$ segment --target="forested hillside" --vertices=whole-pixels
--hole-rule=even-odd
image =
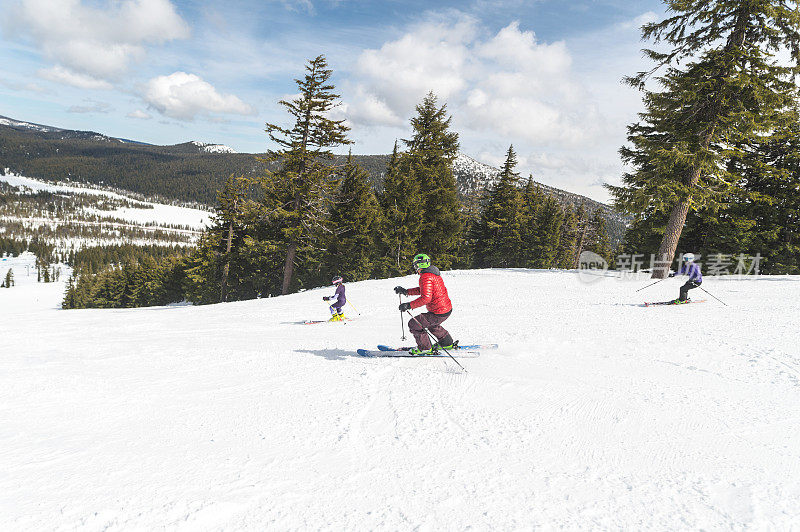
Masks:
[[[199,203],[208,206],[215,205],[217,192],[230,174],[247,176],[263,173],[265,163],[259,161],[260,154],[234,153],[209,153],[196,143],[189,142],[168,146],[159,146],[105,136],[95,132],[67,130],[0,117],[0,173],[6,168],[13,172],[52,181],[71,180],[119,188],[162,200]],[[485,189],[497,179],[499,170],[459,154],[454,164],[453,172],[462,201],[474,205],[483,200]],[[605,205],[585,197],[542,184],[543,190],[565,205],[577,207],[583,202],[591,211],[601,207],[612,242],[619,242],[624,234],[627,218]],[[353,161],[366,171],[373,186],[381,190],[390,155],[353,155]],[[336,155],[334,164],[344,166],[346,157]]]

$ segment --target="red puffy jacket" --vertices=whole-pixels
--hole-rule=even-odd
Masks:
[[[410,302],[410,307],[414,309],[425,305],[428,311],[437,314],[446,314],[452,310],[452,305],[448,295],[447,290],[437,268],[430,267],[420,271],[419,288],[412,288],[407,291],[407,295],[419,295],[420,297]]]

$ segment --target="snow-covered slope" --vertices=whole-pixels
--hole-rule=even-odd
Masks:
[[[106,212],[98,212],[98,214],[113,214],[115,218],[120,218],[131,222],[145,224],[167,224],[187,226],[200,230],[206,227],[210,222],[212,212],[191,208],[144,201],[139,202],[148,205],[148,209],[122,208]],[[62,183],[56,184],[13,174],[0,175],[0,180],[16,187],[21,187],[33,191],[41,191],[76,193],[98,195],[120,199],[130,199],[130,197],[119,193],[96,188],[83,187],[77,184],[70,184]]]
[[[457,180],[459,191],[462,195],[468,195],[481,192],[489,186],[495,183],[500,173],[500,170],[489,165],[480,162],[460,152],[453,161],[452,169],[453,173]]]
[[[48,126],[21,121],[10,118],[4,116],[0,116],[0,125],[8,126],[18,128],[27,129],[40,132],[55,132],[62,131],[61,129]]]
[[[4,116],[0,116],[0,126],[7,126],[17,129],[33,131],[38,133],[53,134],[59,134],[62,139],[75,137],[98,141],[109,142],[130,142],[123,139],[119,139],[89,131],[78,131],[65,129],[17,120]]]
[[[167,226],[184,226],[199,230],[210,224],[212,213],[198,209],[145,201],[136,201],[140,204],[147,207],[142,209],[127,207],[123,207],[109,211],[94,211],[99,216],[107,215],[136,224],[151,226],[157,229],[162,225]],[[132,199],[119,193],[101,189],[84,187],[71,183],[62,183],[56,184],[27,177],[13,174],[0,175],[0,182],[5,182],[12,186],[35,192],[39,191],[60,192],[72,194],[88,194],[118,199]],[[171,229],[160,228],[166,232]]]
[[[800,360],[796,310],[800,277],[780,277],[738,281],[709,278],[703,286],[728,303],[728,308],[714,301],[677,307],[643,308],[634,290],[647,282],[607,279],[585,285],[570,271],[483,270],[444,273],[456,310],[445,325],[461,340],[499,342],[499,349],[462,361],[470,373],[459,373],[451,361],[436,359],[366,359],[354,355],[355,348],[401,342],[394,285],[413,286],[414,277],[349,284],[348,297],[362,314],[343,324],[301,325],[302,319],[326,317],[325,288],[279,298],[199,307],[56,311],[63,286],[26,283],[0,292],[3,355],[0,359],[0,529],[236,529],[423,530],[602,529],[797,529],[800,525]],[[679,282],[671,279],[646,291],[649,300],[676,296]],[[0,261],[0,276],[7,265],[23,259]]]

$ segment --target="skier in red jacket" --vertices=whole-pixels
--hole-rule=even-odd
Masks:
[[[419,254],[414,257],[413,262],[414,269],[419,275],[419,288],[406,289],[399,286],[395,287],[395,292],[404,295],[416,295],[420,297],[412,301],[401,303],[398,309],[402,312],[425,306],[427,311],[411,319],[408,323],[409,330],[414,336],[418,347],[411,350],[411,354],[429,354],[437,348],[452,349],[454,344],[451,334],[440,325],[452,314],[452,305],[445,286],[438,268],[431,266],[429,255]],[[426,328],[437,340],[437,344],[432,347]]]

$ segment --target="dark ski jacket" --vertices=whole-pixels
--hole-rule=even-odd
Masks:
[[[450,300],[439,270],[434,265],[419,271],[419,287],[407,290],[407,295],[417,295],[421,296],[409,303],[412,309],[418,308],[424,305],[428,311],[437,314],[446,314],[452,310],[452,305]]]

